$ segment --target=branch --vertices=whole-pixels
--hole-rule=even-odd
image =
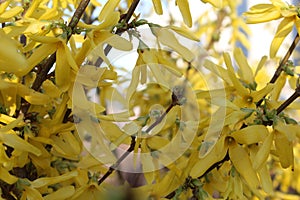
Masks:
[[[297,34],[294,39],[290,47],[286,53],[284,57],[280,63],[273,76],[271,80],[270,79],[270,83],[275,83],[278,78],[283,70],[284,65],[285,65],[295,48],[300,39],[300,37],[298,33]]]
[[[33,84],[32,89],[36,90],[37,91],[45,80],[48,73],[51,68],[56,61],[56,53],[53,53],[47,60],[42,68],[41,72],[38,74]],[[73,33],[74,30],[84,12],[86,8],[89,3],[89,0],[82,0],[79,5],[72,17],[68,26],[72,31],[73,32],[68,33],[67,37],[67,41],[68,41]]]
[[[278,78],[283,70],[284,65],[286,64],[295,48],[300,39],[300,37],[298,33],[297,33],[290,47],[286,53],[284,57],[281,61],[272,78],[270,81],[270,83],[275,83]],[[300,86],[297,86],[297,87],[294,93],[282,104],[276,109],[277,112],[277,116],[279,114],[294,101],[299,97],[300,97]],[[225,157],[222,160],[215,163],[208,168],[208,169],[202,176],[198,177],[198,179],[202,178],[211,171],[215,168],[217,168],[224,162],[230,159],[229,158],[228,152]],[[176,193],[176,190],[175,190],[171,192],[164,198],[171,199],[175,196]],[[263,100],[262,98],[258,103],[257,101],[257,107],[260,106]],[[243,124],[242,128],[246,128],[248,126],[245,124]],[[271,125],[267,123],[263,125]],[[212,41],[209,43],[213,43]],[[208,48],[211,44],[207,47]]]
[[[41,70],[37,75],[36,79],[35,79],[31,88],[36,91],[38,91],[40,88],[43,82],[46,80],[48,72],[49,72],[53,65],[56,61],[56,52],[55,52],[46,60],[44,64],[41,68]],[[67,36],[67,41],[69,40],[71,36],[86,8],[89,3],[89,0],[82,0],[79,5],[71,19],[69,25],[68,23],[68,27],[72,30]],[[21,111],[25,114],[27,113],[30,106],[31,105],[27,102],[22,102],[24,103],[24,107],[23,105]]]
[[[182,95],[179,93],[183,92],[181,91],[176,90],[172,92],[172,102],[166,110],[154,123],[149,126],[145,132],[148,133],[163,120],[165,116],[169,113],[172,108],[177,105],[181,105],[181,103]],[[99,179],[98,184],[99,185],[104,182],[104,180],[108,178],[116,169],[120,164],[134,149],[136,143],[135,139],[136,138],[132,136],[131,144],[130,146],[124,154],[117,160],[115,164],[113,164],[105,174]]]
[[[283,103],[276,109],[277,113],[277,115],[279,114],[294,101],[300,96],[300,86],[297,86],[297,87],[294,93]]]
[[[98,181],[98,185],[99,185],[104,182],[104,180],[110,176],[121,163],[134,149],[136,143],[135,138],[133,135],[131,138],[131,142],[130,146],[124,154],[117,160],[115,164],[112,165],[109,169]]]
[[[298,33],[297,34],[294,39],[291,45],[286,53],[284,57],[281,61],[279,65],[274,74],[269,83],[275,83],[277,79],[278,79],[280,75],[283,70],[284,67],[295,48],[300,39],[300,37]],[[263,99],[262,99],[256,103],[257,107],[260,106],[263,101]]]

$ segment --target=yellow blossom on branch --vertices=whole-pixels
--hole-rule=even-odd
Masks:
[[[251,7],[250,10],[244,13],[245,18],[247,23],[253,24],[258,23],[267,22],[278,19],[283,18],[283,19],[278,26],[276,33],[270,47],[270,56],[271,58],[275,57],[278,50],[283,41],[287,36],[291,32],[294,24],[299,34],[300,28],[299,11],[297,7],[293,5],[289,5],[281,0],[271,0],[271,4],[258,4]]]

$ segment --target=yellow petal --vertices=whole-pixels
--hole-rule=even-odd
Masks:
[[[71,132],[64,132],[57,135],[51,137],[53,140],[54,144],[59,145],[64,152],[68,155],[75,155],[75,156],[79,155],[81,151],[81,147],[80,143],[76,138]]]
[[[118,35],[114,34],[108,34],[111,36],[109,37],[104,41],[106,42],[113,47],[120,50],[125,51],[130,51],[133,47],[131,42]]]
[[[47,79],[47,80],[44,81],[42,85],[42,87],[45,92],[45,94],[46,94],[53,98],[59,98],[62,92],[63,91],[60,91],[56,85],[51,81]]]
[[[253,98],[253,102],[257,102],[262,99],[262,98],[268,94],[273,90],[274,86],[274,84],[269,84],[262,89],[261,90],[252,92],[251,95]]]
[[[68,90],[71,82],[70,75],[70,66],[66,58],[66,55],[64,45],[60,43],[60,44],[57,45],[56,58],[55,77],[56,84],[61,91],[64,92]]]
[[[259,148],[253,160],[253,168],[256,170],[260,169],[265,162],[266,162],[268,157],[270,153],[270,152],[273,142],[274,135],[273,132],[271,133],[269,133],[267,137],[265,139],[262,144]]]
[[[284,8],[288,8],[289,7],[284,1],[280,0],[270,0],[275,7],[282,8],[283,9]]]
[[[8,124],[16,120],[16,118],[3,114],[0,114],[0,122],[6,124]]]
[[[260,13],[252,12],[253,11],[246,12],[243,14],[246,18],[246,23],[252,24],[257,23],[267,22],[270,21],[275,20],[281,18],[281,14],[280,11],[275,8],[272,8],[265,12]]]
[[[0,134],[0,140],[5,144],[12,147],[17,150],[24,151],[26,151],[34,154],[35,155],[39,156],[41,153],[41,151],[37,148],[20,137],[13,133],[9,134],[1,131]]]
[[[244,96],[249,94],[248,90],[244,87],[240,81],[239,81],[234,72],[234,69],[232,64],[231,59],[228,53],[224,53],[223,56],[224,56],[224,60],[228,70],[228,74],[233,84],[233,85],[239,94],[240,96]]]
[[[227,84],[232,85],[232,82],[229,76],[227,71],[221,66],[217,65],[211,61],[207,59],[204,62],[203,66],[218,76],[224,80]]]
[[[46,196],[44,196],[44,200],[64,200],[72,196],[75,192],[75,190],[74,186],[66,186],[61,188],[60,188],[54,192],[53,192],[50,194]]]
[[[276,33],[273,40],[272,41],[270,48],[270,57],[273,58],[276,56],[277,52],[283,41],[292,30],[294,23],[294,17],[290,17],[288,18],[284,18],[280,23],[278,26]]]
[[[18,84],[18,94],[31,104],[36,105],[45,105],[49,103],[50,101],[50,100],[49,96],[35,91],[34,90],[27,87],[21,84]]]
[[[3,100],[2,103],[5,107],[9,108],[8,114],[11,116],[13,116],[16,110],[17,106],[17,88],[16,84],[10,83],[4,81],[0,81],[0,84],[3,86],[7,84],[8,86],[9,87],[2,88],[0,92],[2,96]]]
[[[21,7],[17,6],[12,8],[11,9],[6,11],[0,15],[0,23],[3,23],[8,21],[12,21],[12,19],[10,19],[17,15],[21,13],[21,11],[22,13],[24,9]]]
[[[256,5],[255,5],[251,7],[250,6],[250,11],[257,13],[263,13],[275,7],[274,6],[273,4],[258,4]]]
[[[274,191],[273,190],[273,183],[271,178],[269,169],[268,168],[266,162],[258,171],[259,176],[262,187],[263,190],[268,194],[272,195]]]
[[[142,55],[142,57],[144,61],[149,67],[155,78],[158,83],[166,87],[162,87],[164,88],[169,88],[169,84],[168,83],[165,79],[160,69],[160,66],[158,64],[158,60],[155,54],[157,52],[146,50],[145,50]]]
[[[151,149],[158,150],[162,148],[170,142],[170,141],[165,138],[158,136],[151,136],[153,137],[149,137],[147,140],[147,144]]]
[[[0,166],[0,179],[7,183],[12,185],[13,184],[18,180],[18,178],[10,174],[4,167]]]
[[[24,187],[25,191],[24,192],[26,196],[26,199],[29,200],[43,200],[42,194],[36,189],[31,187],[29,187],[25,185],[24,186],[22,184],[22,187]]]
[[[225,138],[223,135],[217,142],[213,148],[206,156],[202,158],[198,161],[196,163],[191,170],[190,175],[192,178],[196,178],[199,177],[205,173],[209,168],[211,166],[215,163],[223,159],[225,156],[227,152],[227,146],[225,143]]]
[[[63,42],[63,40],[59,38],[55,37],[46,36],[40,35],[30,35],[30,38],[35,41],[42,43],[47,43],[45,44],[52,43]]]
[[[183,18],[184,22],[188,27],[192,27],[192,19],[190,11],[189,4],[187,0],[177,0],[176,3],[179,8]]]
[[[278,97],[279,98],[283,88],[285,86],[287,78],[287,75],[285,73],[281,73],[276,81],[276,83],[274,85],[274,89],[271,93],[270,95],[270,99],[274,101],[278,101]]]
[[[171,25],[167,27],[171,29],[172,29],[172,30],[181,35],[185,37],[198,42],[199,41],[201,40],[192,32],[188,29],[183,27],[179,27]]]
[[[295,17],[295,24],[298,34],[300,33],[300,18],[299,17]]]
[[[287,136],[282,132],[276,131],[275,129],[275,135],[274,140],[275,142],[276,152],[279,158],[281,165],[283,168],[287,168],[292,165],[292,168],[294,165],[294,159],[293,148],[293,144],[292,142],[288,140]]]
[[[269,133],[267,128],[263,125],[252,125],[234,132],[232,133],[231,134],[231,135],[238,143],[243,144],[248,144],[246,145],[257,143],[264,140],[265,138]]]
[[[5,126],[0,128],[0,131],[3,132],[7,132],[20,125],[24,125],[23,126],[25,125],[23,121],[23,115],[21,115],[23,114],[19,115],[17,119],[12,120],[10,123]]]
[[[131,81],[129,86],[127,90],[126,99],[128,103],[128,106],[130,101],[130,100],[132,96],[136,91],[139,81],[139,79],[141,68],[140,66],[136,66],[136,68],[135,66],[132,72]],[[137,59],[142,59],[140,58],[139,58]]]
[[[28,63],[26,60],[25,56],[20,53],[16,42],[11,39],[5,35],[5,34],[1,29],[0,34],[0,43],[1,41],[0,50],[0,70],[6,72],[11,72],[16,74],[17,75],[21,75],[21,71],[27,68],[28,67]]]
[[[0,13],[6,12],[5,11],[9,5],[10,3],[10,1],[5,1],[1,3],[0,6]]]
[[[171,31],[166,28],[160,28],[158,31],[157,36],[159,41],[163,44],[171,48],[180,54],[183,58],[189,62],[194,59],[195,56],[194,55],[189,49],[180,44],[175,36]]]
[[[254,79],[252,70],[241,48],[235,48],[234,51],[234,57],[239,67],[239,71],[238,73],[242,80],[247,81],[245,82],[249,84],[254,82]]]
[[[229,146],[229,157],[233,164],[236,169],[245,180],[248,184],[250,188],[257,188],[259,185],[259,181],[256,173],[252,167],[252,165],[248,154],[243,147],[239,145],[235,142],[233,140]]]
[[[162,180],[157,183],[153,186],[153,191],[159,191],[159,192],[161,196],[165,196],[167,195],[178,188],[178,186],[184,182],[185,181],[180,181],[180,180],[177,175],[176,176],[175,170],[170,170],[162,179]]]
[[[35,0],[37,1],[33,1],[30,5],[30,6],[27,10],[25,14],[26,19],[27,18],[31,18],[30,17],[39,6],[39,4],[43,1],[41,0]]]
[[[177,66],[176,63],[175,63],[170,60],[169,60],[162,55],[163,54],[159,52],[159,53],[156,54],[158,59],[158,62],[169,71],[173,74],[179,77],[183,76],[182,75],[182,73]],[[143,67],[142,65],[141,67]]]
[[[100,14],[98,18],[99,22],[102,23],[104,21],[108,21],[110,20],[109,16],[113,13],[114,13],[115,10],[118,5],[119,5],[120,1],[121,0],[109,0],[111,1],[107,1],[107,2],[102,9]]]
[[[200,0],[205,3],[209,3],[214,6],[214,7],[219,8],[223,7],[223,1],[221,0]]]
[[[161,0],[152,0],[153,5],[156,13],[160,15],[164,14],[163,13],[162,5],[161,4]]]
[[[257,66],[254,76],[256,77],[258,73],[262,68],[266,62],[267,58],[267,56],[263,56],[260,61],[258,65]]]
[[[66,173],[62,175],[53,177],[45,177],[39,178],[31,182],[31,187],[36,188],[40,188],[46,186],[51,185],[65,181],[77,176],[78,175],[78,171],[73,171]]]
[[[34,67],[51,54],[55,52],[56,48],[56,44],[43,44],[38,48],[34,50],[32,55],[28,58],[28,67],[24,70],[22,71],[22,75],[24,75],[31,71]]]
[[[79,70],[76,76],[76,82],[79,83],[80,83],[85,86],[92,87],[97,87],[97,84],[98,86],[100,80],[104,74],[106,70],[105,68],[98,68],[92,65],[83,65]]]

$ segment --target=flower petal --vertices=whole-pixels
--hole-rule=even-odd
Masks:
[[[236,89],[240,96],[244,96],[249,94],[248,90],[244,87],[240,81],[236,76],[234,70],[231,60],[231,59],[228,53],[224,53],[224,60],[228,70],[228,74],[233,84],[233,85]]]
[[[178,6],[182,15],[184,22],[188,27],[192,27],[192,19],[190,11],[189,4],[187,0],[177,0],[176,3]]]
[[[250,188],[258,188],[259,184],[259,180],[256,173],[253,168],[248,154],[244,148],[240,145],[233,141],[229,146],[229,157],[237,171],[238,171],[248,184]]]
[[[265,138],[269,133],[266,127],[262,125],[252,125],[234,132],[232,133],[231,134],[231,135],[238,143],[243,144],[248,144],[246,145],[257,143],[264,140]]]
[[[273,58],[275,57],[277,52],[283,41],[292,30],[294,23],[294,17],[287,17],[289,18],[285,18],[282,20],[277,28],[277,30],[273,40],[272,41],[270,48],[270,57]]]
[[[234,57],[239,67],[239,69],[238,73],[242,80],[247,81],[245,82],[249,84],[254,82],[254,79],[252,70],[241,48],[235,48],[234,51]]]
[[[64,92],[68,90],[71,82],[70,71],[70,66],[66,57],[67,57],[65,51],[64,45],[61,43],[57,45],[56,58],[55,77],[56,84],[61,91]]]
[[[180,44],[175,36],[171,31],[166,28],[162,28],[158,30],[157,37],[160,42],[165,45],[171,48],[180,54],[183,58],[189,62],[194,59],[195,55],[187,48]]]
[[[6,35],[1,29],[0,31],[0,43],[1,41],[0,50],[0,70],[2,71],[15,73],[17,75],[22,75],[21,71],[25,69],[28,67],[28,63],[25,57],[25,56],[20,53],[16,42],[7,36]]]
[[[7,183],[12,185],[13,184],[18,180],[18,178],[12,175],[8,172],[8,170],[1,166],[0,167],[0,179]]]
[[[162,15],[163,13],[162,5],[161,4],[161,0],[152,0],[152,1],[154,8],[155,12],[159,15]]]

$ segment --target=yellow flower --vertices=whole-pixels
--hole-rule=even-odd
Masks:
[[[252,91],[251,87],[250,85],[250,89],[246,88],[239,79],[235,76],[233,65],[232,65],[230,57],[228,53],[224,53],[224,58],[226,65],[228,69],[228,74],[233,84],[233,85],[237,92],[237,97],[234,101],[235,104],[241,108],[255,108],[255,102],[257,102],[263,98],[265,96],[272,91],[273,87],[274,86],[270,84],[258,91]],[[241,78],[244,82],[249,84],[254,83],[254,79],[252,71],[244,57],[243,54],[236,54],[242,57],[235,56],[237,62],[240,68],[240,73],[239,73]]]
[[[191,170],[190,175],[194,178],[196,178],[203,175],[209,168],[211,166],[224,158],[228,151],[229,157],[233,165],[240,175],[243,177],[250,188],[254,190],[259,186],[259,180],[257,174],[253,167],[252,161],[250,159],[249,154],[243,144],[248,145],[255,144],[262,141],[266,138],[269,133],[266,127],[262,125],[254,125],[243,129],[232,132],[229,128],[224,128],[221,135],[219,139],[211,151],[197,161]]]
[[[284,18],[280,23],[278,27],[274,38],[271,44],[270,51],[270,56],[271,58],[275,57],[278,50],[283,41],[292,30],[294,23],[299,33],[300,29],[299,12],[295,6],[287,4],[280,0],[271,0],[272,4],[258,4],[252,7],[251,7],[249,11],[244,13],[247,23],[258,23],[267,22],[272,20],[276,20],[280,18]]]
[[[71,80],[71,69],[78,72],[78,68],[73,57],[69,48],[66,44],[63,38],[50,37],[46,36],[33,36],[32,34],[31,38],[35,41],[43,43],[40,47],[36,49],[33,53],[28,59],[29,66],[24,70],[23,69],[22,74],[26,74],[34,67],[39,63],[45,58],[56,51],[56,62],[55,73],[56,83],[57,87],[63,91],[67,91],[69,88]]]
[[[1,30],[0,31],[0,40],[1,44],[0,49],[0,71],[4,71],[10,73],[15,73],[16,75],[20,75],[22,70],[27,68],[26,67],[28,66],[28,62],[27,62],[25,57],[23,54],[19,53],[20,51],[19,47],[17,42],[13,40],[9,37]]]
[[[265,61],[265,57],[264,56],[258,65],[255,73],[253,73],[251,68],[246,59],[245,55],[243,54],[241,49],[234,49],[234,57],[236,62],[238,66],[238,72],[239,77],[237,77],[229,54],[224,52],[224,60],[227,67],[227,70],[222,67],[215,64],[208,60],[205,61],[204,66],[205,67],[217,75],[222,78],[225,83],[226,87],[225,89],[232,88],[236,90],[235,98],[233,102],[237,107],[242,108],[255,108],[255,102],[257,102],[265,96],[271,92],[274,86],[270,84],[266,86],[262,89],[258,91],[255,91],[256,87],[255,76],[260,69],[263,65]],[[219,92],[217,91],[212,91],[211,95],[214,96],[214,92]]]
[[[0,4],[0,23],[9,22],[14,20],[14,17],[22,12],[23,12],[24,9],[23,8],[19,6],[15,6],[8,10],[6,9],[8,8],[10,3],[12,2],[10,1],[4,1],[4,2]]]

